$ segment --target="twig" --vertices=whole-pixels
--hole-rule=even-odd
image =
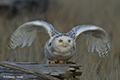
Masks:
[[[31,74],[44,78],[50,80],[60,80],[60,79],[53,77],[49,75],[47,75],[37,72],[27,69],[14,65],[13,65],[6,63],[0,62],[0,66],[2,66],[13,69],[25,72]]]

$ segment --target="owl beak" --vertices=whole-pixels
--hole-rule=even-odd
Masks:
[[[65,44],[62,46],[66,47],[69,45]]]

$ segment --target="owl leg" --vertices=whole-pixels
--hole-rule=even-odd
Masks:
[[[69,61],[67,60],[59,60],[59,63],[61,64],[65,64]]]
[[[54,59],[52,60],[48,60],[48,63],[50,64],[54,64],[59,60]]]
[[[64,64],[68,63],[68,60],[60,60],[55,59],[51,60],[48,60],[47,63],[52,64]]]
[[[65,61],[61,60],[59,60],[60,65],[61,64],[65,63]]]

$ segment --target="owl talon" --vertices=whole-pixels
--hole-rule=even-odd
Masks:
[[[55,64],[55,61],[50,61],[49,63],[51,64]]]
[[[61,64],[65,63],[65,61],[61,60],[59,60],[60,65]]]
[[[54,64],[58,61],[56,60],[49,60],[48,63],[50,64]]]
[[[58,60],[54,59],[56,60],[48,60],[48,63],[51,64],[63,64],[67,62],[66,60]]]

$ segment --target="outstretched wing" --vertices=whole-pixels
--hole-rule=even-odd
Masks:
[[[108,36],[106,32],[104,32],[106,31],[101,28],[93,25],[82,25],[74,27],[74,28],[68,33],[67,34],[71,35],[69,36],[75,39],[81,34],[84,34],[89,36],[86,43],[89,53],[90,52],[94,53],[96,50],[98,52],[100,57],[104,57],[108,55],[108,52],[111,48]]]
[[[57,34],[58,34],[60,33],[56,31],[51,24],[48,23],[43,21],[32,21],[30,22],[24,23],[24,24],[17,28],[17,29],[12,35],[10,38],[9,45],[8,44],[9,48],[15,49],[13,48],[16,48],[18,46],[24,47],[25,45],[30,46],[35,38],[37,33],[37,31],[43,31],[49,34],[50,37],[52,37]]]

